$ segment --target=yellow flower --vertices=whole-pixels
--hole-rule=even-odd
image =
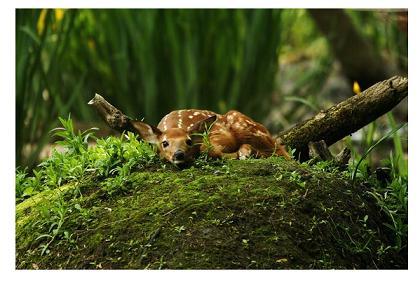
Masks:
[[[63,19],[65,10],[63,9],[54,9],[55,14],[55,18],[57,22],[59,22]]]
[[[357,81],[354,81],[353,86],[353,91],[355,94],[359,94],[361,93],[361,89],[360,86]]]
[[[42,9],[42,10],[39,16],[37,23],[37,31],[39,35],[43,32],[45,25],[45,20],[47,13],[47,9]]]

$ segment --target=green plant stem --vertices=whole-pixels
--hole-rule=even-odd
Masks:
[[[404,123],[398,127],[393,129],[374,144],[364,153],[356,165],[352,174],[352,180],[355,181],[357,170],[362,161],[366,158],[373,149],[381,143],[392,135],[396,133],[398,130],[407,125],[407,123]]]

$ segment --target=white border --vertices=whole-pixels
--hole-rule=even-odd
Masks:
[[[43,0],[35,1],[21,0],[14,3],[17,8],[37,7],[62,8],[89,8],[93,7],[108,8],[332,8],[397,8],[408,7],[411,1],[403,0],[399,1],[389,0],[371,0],[367,1],[357,0],[348,1],[304,0],[284,1],[262,0],[219,0],[207,1],[175,0],[165,0],[143,1],[123,0],[115,1],[105,0],[101,1],[93,0],[56,1],[52,0]]]
[[[15,189],[14,183],[15,179],[15,90],[15,63],[14,58],[15,38],[14,27],[15,23],[14,18],[14,7],[0,8],[0,20],[1,34],[0,55],[1,68],[0,83],[1,88],[0,93],[1,100],[0,107],[0,120],[2,125],[1,144],[0,148],[3,155],[0,162],[0,180],[1,184],[0,195],[0,215],[1,219],[0,262],[1,274],[3,274],[3,268],[9,271],[14,269],[15,233],[15,213],[14,209]]]
[[[389,1],[385,0],[355,1],[307,1],[297,0],[288,2],[259,0],[253,1],[238,0],[191,1],[168,0],[164,1],[136,1],[130,0],[108,1],[93,1],[89,0],[59,1],[44,0],[34,1],[22,0],[14,3],[2,1],[0,12],[1,43],[0,47],[1,81],[0,88],[1,106],[0,113],[3,136],[1,140],[2,154],[0,172],[2,186],[0,188],[0,215],[1,219],[0,228],[0,272],[3,280],[13,280],[10,282],[73,282],[77,280],[84,282],[98,281],[103,282],[115,282],[122,279],[131,279],[143,282],[147,281],[156,282],[164,281],[201,282],[229,281],[238,282],[256,282],[268,279],[275,281],[291,280],[299,282],[303,280],[330,282],[361,282],[373,280],[380,282],[397,282],[406,281],[411,282],[409,275],[419,278],[417,268],[418,241],[419,237],[417,220],[419,201],[418,185],[419,183],[416,165],[419,157],[417,130],[418,125],[417,121],[420,104],[417,66],[414,62],[420,62],[418,54],[419,46],[416,34],[420,25],[418,21],[420,16],[418,11],[415,7],[416,1]],[[409,234],[409,271],[258,271],[15,271],[15,252],[14,169],[15,127],[14,121],[15,113],[15,63],[14,38],[15,8],[30,8],[32,7],[92,8],[217,8],[375,8],[409,8],[409,73],[413,79],[410,84],[409,107],[410,134],[409,145],[409,170],[410,182],[409,213],[410,217]]]

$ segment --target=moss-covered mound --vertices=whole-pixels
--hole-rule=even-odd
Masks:
[[[343,173],[318,166],[303,165],[280,158],[224,162],[215,166],[198,166],[182,170],[171,168],[153,167],[129,174],[124,180],[89,178],[83,178],[53,190],[47,190],[17,204],[16,255],[16,268],[21,269],[180,269],[292,269],[325,268],[406,268],[406,257],[386,251],[391,242],[384,233],[383,218],[378,208],[361,185],[353,185]]]

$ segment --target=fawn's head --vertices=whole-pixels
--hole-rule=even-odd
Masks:
[[[181,165],[189,163],[194,160],[195,156],[199,153],[202,142],[202,134],[211,127],[217,117],[215,115],[197,122],[187,130],[183,128],[170,128],[164,131],[161,130],[156,127],[140,121],[131,121],[132,126],[134,127],[142,139],[150,143],[157,145],[158,150],[161,158],[166,160],[176,165]]]

